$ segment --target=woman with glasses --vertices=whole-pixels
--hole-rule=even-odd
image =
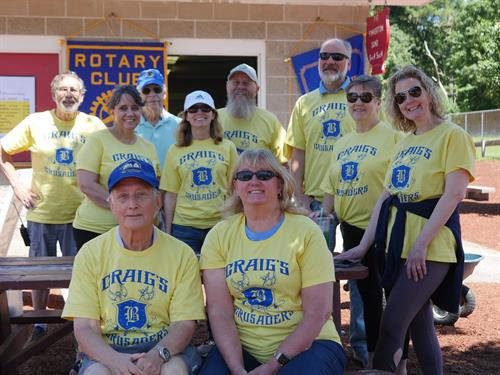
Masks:
[[[137,136],[134,131],[140,121],[143,102],[135,87],[127,85],[128,86],[116,86],[107,105],[113,117],[113,123],[111,127],[92,134],[77,155],[76,162],[78,184],[85,197],[78,209],[73,224],[74,235],[78,250],[90,240],[116,226],[117,222],[110,210],[108,200],[109,195],[107,187],[108,176],[116,167],[125,161],[133,158],[142,160],[152,165],[159,175],[160,169],[154,146],[142,138]]]
[[[233,180],[225,212],[229,216],[210,231],[203,247],[200,261],[206,293],[208,315],[216,346],[210,351],[200,372],[203,375],[244,374],[248,373],[273,374],[342,374],[345,362],[345,355],[331,315],[334,272],[332,257],[321,231],[292,200],[294,183],[291,175],[268,150],[254,149],[242,153],[233,173]]]
[[[402,355],[406,332],[409,330],[421,369],[424,374],[442,374],[442,355],[434,329],[431,302],[447,311],[458,312],[463,271],[463,252],[460,235],[458,205],[465,196],[468,183],[473,180],[475,151],[472,139],[463,129],[444,119],[442,101],[431,79],[420,70],[412,66],[408,66],[393,74],[388,81],[388,92],[386,100],[386,110],[395,127],[410,134],[399,143],[389,166],[384,183],[385,188],[376,205],[369,224],[359,246],[346,253],[346,257],[362,258],[375,241],[383,273],[382,284],[388,293],[386,308],[382,318],[380,335],[374,354],[373,368],[394,371]]]
[[[233,143],[223,138],[223,131],[219,122],[213,99],[206,91],[194,91],[186,96],[181,121],[178,127],[176,144],[171,146],[168,150],[159,188],[166,192],[164,200],[165,222],[166,232],[188,244],[199,255],[205,237],[208,232],[222,217],[220,209],[228,194],[231,171],[238,157],[236,149]]]
[[[392,129],[385,123],[380,121],[379,115],[381,103],[382,85],[377,77],[362,75],[352,80],[346,89],[347,104],[350,114],[356,125],[355,131],[347,134],[336,143],[333,154],[333,165],[322,184],[322,189],[325,193],[322,208],[324,214],[329,214],[334,211],[339,221],[342,234],[344,252],[358,245],[367,227],[373,209],[383,189],[383,181],[396,144],[402,137],[402,133]],[[353,348],[356,356],[370,369],[374,350],[378,339],[379,327],[382,314],[382,290],[373,247],[363,256],[362,263],[369,268],[369,277],[362,280],[349,282],[351,290],[357,286],[362,300],[351,301],[351,304],[358,303],[363,307],[364,322],[368,355],[366,359],[366,348]],[[319,216],[319,210],[311,216]],[[351,320],[351,326],[356,323]]]

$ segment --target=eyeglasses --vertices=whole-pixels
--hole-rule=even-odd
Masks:
[[[347,93],[346,98],[347,96],[347,101],[350,103],[356,103],[358,99],[361,99],[361,102],[365,103],[369,103],[373,100],[374,96],[372,93],[368,92],[364,92],[360,94],[359,94],[352,92],[351,93]]]
[[[80,93],[81,90],[78,89],[73,87],[58,87],[57,90],[58,92],[63,93],[68,93],[75,94]]]
[[[147,95],[151,93],[152,90],[155,94],[159,94],[163,92],[163,88],[159,86],[154,86],[152,87],[145,87],[142,89],[142,93],[145,95]]]
[[[422,92],[422,88],[418,86],[414,86],[404,91],[396,93],[394,100],[396,104],[400,105],[404,103],[406,101],[407,97],[406,93],[415,98],[417,98],[421,96]]]
[[[349,57],[341,53],[319,52],[321,53],[319,55],[321,60],[327,60],[331,57],[334,61],[341,61],[345,59],[348,59]]]
[[[213,109],[208,106],[204,105],[200,105],[198,106],[191,106],[191,107],[187,109],[187,112],[192,114],[196,113],[200,110],[204,113],[208,113],[212,111],[212,110]]]
[[[267,181],[277,176],[273,171],[267,170],[260,170],[256,172],[253,172],[248,170],[244,170],[236,173],[234,177],[235,180],[244,181],[250,181],[254,175],[256,176],[258,180],[263,181]]]
[[[143,192],[139,192],[132,194],[125,193],[121,194],[119,194],[116,198],[118,202],[122,205],[124,205],[129,204],[129,203],[132,199],[136,204],[141,205],[147,202],[152,196],[151,194],[145,191]]]

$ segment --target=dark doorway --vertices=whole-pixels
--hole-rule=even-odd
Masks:
[[[226,84],[227,76],[230,70],[241,63],[245,63],[253,67],[257,70],[257,56],[169,56],[169,70],[168,81],[169,103],[169,113],[177,114],[183,110],[184,97],[190,92],[196,90],[204,90],[211,94],[214,99],[217,108],[225,107],[226,101]],[[174,64],[175,57],[177,59]]]

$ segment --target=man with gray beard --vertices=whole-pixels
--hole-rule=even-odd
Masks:
[[[320,82],[319,88],[300,97],[294,107],[287,132],[285,151],[286,156],[291,159],[291,171],[296,183],[296,199],[309,210],[316,211],[320,210],[324,192],[320,188],[323,178],[328,175],[332,164],[332,156],[335,143],[344,135],[354,130],[355,125],[347,110],[345,90],[351,81],[346,73],[350,70],[352,46],[347,42],[336,38],[327,40],[321,45],[318,63]],[[363,304],[355,281],[350,281],[351,312],[350,327],[350,343],[354,352],[354,358],[360,361],[365,367],[368,363],[368,356],[365,329],[363,317]]]
[[[246,64],[240,64],[231,70],[229,74],[226,86],[228,99],[226,107],[218,110],[219,119],[224,129],[224,137],[233,142],[240,153],[247,149],[260,148],[269,149],[282,164],[288,160],[284,157],[283,150],[284,139],[286,134],[282,125],[274,114],[256,106],[256,99],[259,88],[257,75],[254,68]]]

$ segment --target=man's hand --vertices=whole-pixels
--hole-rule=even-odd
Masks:
[[[109,362],[104,364],[110,369],[113,375],[127,375],[131,374],[138,375],[147,375],[135,363],[144,357],[145,353],[126,354],[117,352]]]
[[[160,356],[158,351],[155,347],[145,354],[142,358],[137,361],[137,367],[143,371],[145,375],[159,375],[161,370],[161,366],[163,365],[163,360]]]
[[[27,209],[31,209],[35,208],[36,204],[36,200],[38,199],[38,196],[34,193],[22,183],[20,183],[13,187],[13,190],[17,198],[22,202],[23,206],[27,208]]]

